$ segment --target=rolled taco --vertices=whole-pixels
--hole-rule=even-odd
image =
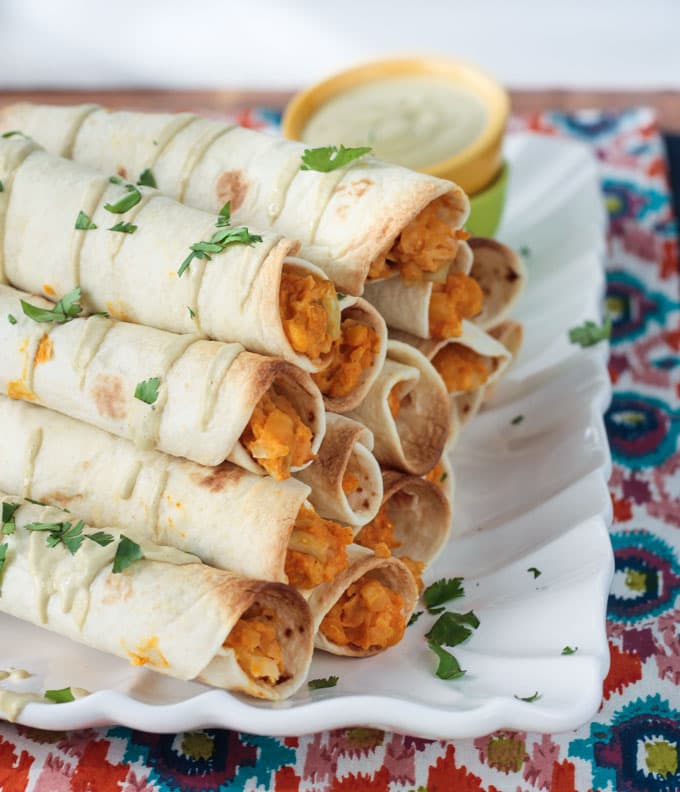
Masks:
[[[382,467],[396,469],[415,475],[423,475],[438,462],[451,432],[449,398],[440,375],[423,354],[413,347],[400,341],[390,340],[384,367],[365,399],[350,416],[367,426],[375,436],[374,453]]]
[[[85,312],[106,312],[116,318],[179,333],[196,333],[224,341],[242,343],[248,350],[283,357],[307,371],[318,371],[331,362],[331,349],[340,336],[340,311],[334,285],[318,268],[295,256],[298,244],[274,234],[256,234],[253,229],[228,225],[226,215],[216,216],[179,204],[149,188],[114,180],[88,168],[35,149],[26,153],[26,140],[18,136],[0,140],[0,177],[5,215],[2,238],[4,279],[15,287],[41,295],[54,302],[79,286],[82,290]]]
[[[474,323],[486,331],[506,320],[526,286],[527,272],[522,258],[509,247],[493,239],[478,237],[474,237],[467,240],[474,256],[470,275],[479,285],[483,294],[483,308],[473,319]]]
[[[451,409],[455,412],[461,424],[469,420],[477,411],[481,405],[486,389],[498,379],[511,361],[511,352],[491,334],[485,332],[472,322],[464,321],[462,335],[455,338],[439,340],[422,339],[395,330],[390,336],[413,346],[425,355],[443,379],[446,389],[450,396]]]
[[[135,442],[141,448],[153,448],[207,465],[218,465],[227,458],[252,471],[282,479],[311,462],[321,443],[325,429],[325,413],[321,397],[309,374],[286,361],[246,352],[241,345],[199,339],[193,334],[181,335],[99,316],[62,322],[52,303],[0,284],[0,316],[13,318],[0,322],[0,390],[13,398],[36,402]]]
[[[4,515],[11,518],[3,523],[3,565],[0,586],[0,609],[5,613],[46,628],[71,639],[179,679],[194,680],[268,700],[281,700],[293,694],[305,679],[312,655],[313,631],[310,610],[303,597],[292,588],[282,584],[252,580],[206,566],[194,556],[150,542],[130,532],[124,537],[118,529],[95,531],[68,512],[28,502],[0,492]],[[116,560],[136,544],[135,559],[119,572]]]
[[[178,200],[213,213],[230,200],[235,222],[251,224],[301,240],[302,254],[322,268],[343,291],[358,296],[367,277],[379,279],[396,276],[412,282],[434,274],[444,276],[455,257],[459,240],[466,235],[459,233],[469,213],[469,203],[463,191],[454,183],[366,157],[329,172],[301,168],[305,145],[186,114],[111,112],[86,106],[63,108],[15,103],[0,110],[0,130],[21,129],[54,153],[112,173],[121,173],[133,180],[144,170],[151,169],[160,190]]]
[[[364,657],[374,655],[398,643],[401,639],[418,598],[418,589],[415,579],[405,564],[393,557],[379,557],[366,548],[351,544],[348,550],[350,565],[333,580],[318,586],[310,592],[305,592],[313,615],[316,647],[333,654],[354,657]]]
[[[6,451],[0,457],[0,488],[69,510],[97,528],[112,525],[141,534],[152,541],[173,546],[197,556],[210,565],[254,578],[289,583],[306,590],[333,577],[347,566],[346,546],[353,540],[351,529],[320,517],[308,502],[309,487],[295,479],[279,482],[270,477],[255,475],[227,462],[212,469],[153,451],[141,451],[129,442],[91,426],[46,409],[0,396],[0,431]]]
[[[310,466],[296,474],[296,478],[310,487],[310,501],[321,516],[354,526],[363,525],[374,518],[381,504],[383,493],[383,485],[380,467],[372,452],[374,441],[372,433],[363,425],[344,416],[329,413],[326,417],[327,431],[316,458]]]
[[[370,522],[363,526],[355,537],[355,543],[371,549],[380,557],[394,555],[407,565],[422,588],[421,575],[426,566],[434,560],[441,551],[449,536],[451,528],[451,503],[442,487],[444,474],[443,465],[436,484],[427,477],[412,476],[394,471],[383,471],[383,501],[377,514]]]
[[[503,373],[506,373],[516,360],[521,348],[523,340],[523,325],[515,320],[509,319],[502,322],[489,330],[489,334],[502,344],[503,344],[510,354],[511,358]],[[499,380],[497,380],[484,389],[483,402],[488,401],[494,394]]]

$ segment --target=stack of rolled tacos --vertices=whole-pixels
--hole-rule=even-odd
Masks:
[[[401,641],[428,566],[449,539],[453,506],[452,450],[461,427],[478,410],[519,349],[522,327],[508,317],[527,277],[519,257],[498,242],[472,238],[463,230],[470,204],[457,185],[364,156],[326,173],[303,167],[304,146],[191,114],[153,114],[20,104],[0,109],[0,408],[0,425],[7,451],[0,460],[3,519],[11,517],[0,589],[0,610],[165,673],[273,700],[292,695],[304,681],[313,648],[357,658],[382,652]],[[138,558],[118,571],[116,548],[129,540],[138,548]],[[200,602],[214,605],[205,625],[192,615]],[[123,615],[130,600],[139,619],[126,629]],[[71,531],[82,537],[75,551],[59,538]],[[102,546],[93,537],[112,537]]]

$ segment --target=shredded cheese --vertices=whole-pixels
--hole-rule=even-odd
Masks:
[[[46,362],[53,357],[53,345],[50,337],[45,333],[40,340],[36,351],[34,361],[35,365]]]

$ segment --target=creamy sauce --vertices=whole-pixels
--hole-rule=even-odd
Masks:
[[[53,703],[37,693],[29,692],[20,692],[5,690],[0,690],[0,710],[6,717],[8,721],[14,722],[28,703],[36,701],[46,703]]]
[[[37,427],[32,432],[26,447],[22,485],[24,496],[30,496],[32,485],[36,458],[42,444],[43,436],[43,432],[41,427]]]
[[[371,146],[376,157],[391,162],[415,169],[427,167],[453,156],[477,139],[485,126],[488,114],[483,102],[473,94],[447,80],[434,77],[413,76],[384,79],[356,86],[332,98],[311,117],[302,133],[302,141],[315,147],[341,143],[347,146]]]
[[[245,349],[239,344],[223,344],[218,352],[212,359],[207,374],[207,380],[202,389],[200,414],[201,418],[201,430],[205,431],[208,427],[212,418],[220,387],[228,370],[236,358]]]
[[[83,388],[87,369],[100,347],[106,335],[113,326],[113,322],[109,318],[93,316],[87,319],[82,326],[82,331],[73,361],[73,368],[79,375],[79,385],[81,389]]]
[[[17,669],[11,668],[9,669],[0,671],[0,681],[6,680],[10,682],[15,682],[27,679],[33,676],[32,673],[23,669]]]

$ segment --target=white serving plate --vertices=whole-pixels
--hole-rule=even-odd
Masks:
[[[212,726],[272,735],[292,735],[351,725],[366,725],[434,738],[476,737],[502,727],[547,732],[570,730],[589,720],[598,708],[609,658],[605,630],[605,609],[614,561],[607,531],[612,516],[607,486],[610,458],[602,416],[610,397],[605,343],[585,351],[567,341],[568,328],[600,316],[604,282],[604,216],[595,161],[580,144],[528,135],[512,135],[505,148],[511,174],[504,223],[497,237],[517,248],[528,246],[529,286],[515,314],[525,325],[525,343],[518,360],[499,387],[490,406],[466,428],[455,452],[456,495],[453,539],[425,577],[427,583],[444,576],[464,576],[465,598],[451,605],[457,610],[474,609],[481,623],[469,642],[453,651],[468,673],[458,681],[443,681],[434,676],[436,662],[422,637],[436,617],[422,615],[400,645],[373,659],[350,660],[317,653],[309,678],[338,674],[338,687],[309,693],[306,687],[286,703],[269,704],[161,676],[6,616],[0,616],[0,668],[28,668],[35,676],[13,689],[38,691],[72,685],[96,692],[68,705],[27,704],[18,721],[44,729],[68,729],[116,723],[154,732],[172,732]],[[533,704],[515,699],[538,691],[542,697]],[[566,645],[579,648],[575,656],[560,655]],[[542,573],[536,580],[527,568],[536,566]],[[521,424],[510,423],[518,415],[525,416]]]

